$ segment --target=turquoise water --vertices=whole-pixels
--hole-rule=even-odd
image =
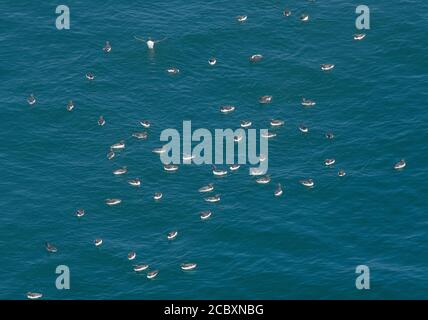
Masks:
[[[0,299],[23,299],[27,291],[43,292],[45,299],[298,299],[427,298],[428,278],[426,179],[428,150],[427,119],[427,3],[422,1],[364,1],[371,8],[371,28],[363,41],[353,41],[356,1],[190,1],[135,1],[129,5],[116,1],[66,1],[71,10],[71,30],[55,29],[55,1],[7,1],[0,2],[0,55],[1,97],[0,163],[2,167],[0,187]],[[182,166],[175,175],[164,172],[158,157],[150,151],[160,145],[159,134],[164,128],[181,128],[183,120],[192,120],[193,128],[237,128],[241,119],[251,119],[255,128],[266,128],[271,118],[285,119],[286,124],[269,143],[269,185],[257,185],[244,167],[224,178],[212,177],[210,166]],[[154,281],[134,272],[126,254],[133,249],[137,252],[136,263],[146,263],[161,271]],[[360,291],[355,288],[355,266],[362,264],[371,267],[371,290]],[[71,290],[55,289],[55,268],[62,263],[71,268]],[[223,198],[219,204],[206,204],[196,189],[212,181]],[[169,37],[150,53],[144,43],[134,40],[133,36]],[[132,132],[144,130],[137,122],[141,119],[151,119],[148,141],[139,141],[131,137]],[[124,138],[128,147],[109,162],[105,157],[110,145]],[[222,104],[236,104],[237,110],[226,117],[217,111]],[[187,261],[198,262],[197,270],[183,273],[178,266]],[[142,188],[131,188],[125,181],[136,176],[142,178]],[[299,184],[300,179],[312,177],[317,186],[309,190]],[[302,96],[316,100],[317,106],[304,109],[300,104]],[[123,204],[107,208],[105,198],[122,197]],[[58,248],[56,255],[45,252],[44,241],[53,242]],[[275,198],[272,194],[278,181],[285,187],[283,197]],[[249,55],[261,53],[265,59],[255,65],[248,62]],[[270,105],[259,106],[258,96],[274,95]],[[127,165],[129,172],[126,176],[113,176],[112,170]],[[320,72],[320,63],[333,63],[337,66],[329,73]],[[200,221],[199,211],[212,209],[211,220]],[[402,172],[391,169],[403,157],[408,165]],[[180,68],[179,76],[166,75],[165,69],[172,66]],[[101,49],[107,39],[113,46],[111,54],[104,54]],[[31,108],[26,102],[26,97],[33,92],[38,102]],[[153,192],[162,191],[165,197],[156,204],[152,199]],[[169,243],[165,235],[176,228],[179,236]],[[310,21],[302,24],[297,17],[304,12],[310,13]],[[305,136],[296,128],[303,122],[311,129]],[[327,158],[336,158],[336,164],[328,169],[322,162]],[[78,221],[73,212],[83,207],[87,214]],[[84,78],[87,71],[95,72],[96,78],[92,83]],[[240,25],[234,17],[246,13],[248,20]],[[285,5],[292,10],[292,17],[281,16]],[[100,236],[105,242],[96,249],[92,241]],[[68,113],[65,106],[71,98],[76,108]],[[335,140],[324,139],[325,131],[334,131]],[[206,61],[215,55],[218,64],[211,68]],[[100,128],[96,121],[103,114],[107,124]],[[345,168],[347,176],[339,179],[337,171]]]

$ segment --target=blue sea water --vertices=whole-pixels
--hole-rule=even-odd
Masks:
[[[396,299],[428,298],[428,220],[426,211],[428,140],[426,104],[427,94],[428,3],[424,1],[363,1],[371,10],[371,28],[363,41],[353,41],[357,1],[197,1],[193,0],[143,1],[67,1],[71,14],[71,30],[56,30],[56,1],[0,1],[0,108],[0,164],[2,169],[0,185],[0,299],[24,299],[27,291],[43,292],[45,299]],[[164,172],[158,157],[150,151],[160,146],[159,135],[164,128],[181,128],[183,120],[191,120],[193,128],[237,128],[241,119],[251,119],[256,128],[266,128],[271,118],[285,119],[286,124],[269,143],[269,185],[257,185],[244,167],[224,178],[213,178],[210,166],[186,165],[173,175]],[[133,249],[137,252],[136,263],[146,263],[161,272],[153,281],[133,271],[126,254]],[[55,289],[55,267],[67,264],[71,273],[71,290]],[[223,198],[219,204],[206,204],[197,189],[212,181]],[[356,265],[366,265],[370,268],[371,290],[355,289]],[[137,141],[130,134],[141,130],[139,119],[151,119],[148,141]],[[132,36],[166,38],[152,53]],[[122,139],[126,140],[127,148],[110,161],[105,158],[110,145]],[[230,115],[220,115],[219,106],[234,103],[238,109]],[[190,273],[179,270],[181,262],[198,262],[198,268]],[[120,206],[107,207],[103,201],[111,196],[124,199]],[[317,106],[304,109],[300,104],[302,96],[316,100]],[[300,179],[312,177],[317,185],[309,190],[299,184]],[[132,177],[142,178],[142,188],[132,188],[125,182]],[[113,176],[112,170],[127,165],[129,172],[125,177]],[[257,102],[260,95],[273,95],[272,104],[262,106]],[[247,58],[254,53],[263,53],[263,61],[252,65]],[[50,255],[44,248],[45,240],[56,244],[58,252]],[[284,187],[283,197],[275,198],[272,192],[279,181]],[[212,219],[201,222],[198,212],[212,209]],[[393,170],[393,165],[404,157],[408,166],[402,171]],[[320,72],[320,63],[333,63],[337,66],[330,72]],[[177,228],[179,237],[168,243],[166,233]],[[180,68],[180,75],[170,76],[164,70],[172,66]],[[38,103],[30,108],[25,99],[33,92]],[[152,199],[153,192],[162,191],[165,197],[156,204]],[[73,215],[77,208],[84,208],[87,214],[79,220]],[[101,49],[108,39],[114,50],[106,55]],[[311,129],[305,136],[296,127],[303,122]],[[337,164],[327,169],[322,161],[334,157]],[[298,16],[306,11],[311,19],[303,24]],[[248,14],[246,23],[237,23],[236,15]],[[89,70],[97,76],[92,83],[84,78]],[[336,135],[334,140],[324,139],[324,133],[331,130]],[[281,15],[286,5],[293,13],[288,19]],[[68,113],[65,106],[71,98],[76,108]],[[96,249],[92,240],[102,237],[104,244]],[[218,65],[208,66],[207,59],[215,55]],[[107,124],[100,128],[96,121],[103,114]],[[338,178],[337,171],[343,167],[347,177]]]

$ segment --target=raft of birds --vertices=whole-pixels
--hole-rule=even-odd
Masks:
[[[121,140],[111,145],[106,157],[109,160],[113,159],[118,151],[125,149],[126,145],[125,140]],[[251,168],[250,175],[256,176],[255,182],[259,184],[267,184],[271,182],[271,175],[262,175],[258,168]],[[132,266],[134,272],[138,273],[149,270],[150,266],[144,263],[139,263]],[[185,262],[180,265],[181,270],[186,271],[194,270],[198,265],[193,262]],[[199,188],[198,192],[204,194],[212,192],[215,188],[213,182]],[[132,133],[132,137],[142,140],[148,139],[148,131],[140,131]],[[229,172],[224,169],[219,169],[213,165],[212,170],[213,176],[226,176]],[[204,201],[212,203],[218,202],[222,199],[220,194],[216,194],[211,196],[205,196]],[[232,105],[225,105],[220,107],[220,112],[226,114],[236,111],[236,107]],[[300,180],[299,183],[307,188],[311,188],[315,186],[313,179],[309,178]],[[302,97],[301,105],[304,107],[312,107],[316,105],[316,101]],[[118,198],[107,198],[105,201],[106,205],[113,206],[121,204],[122,200]],[[200,211],[199,216],[201,220],[206,220],[211,218],[212,214],[212,210]],[[273,97],[270,95],[263,95],[258,100],[260,104],[268,104],[272,102]],[[53,243],[45,242],[45,249],[50,253],[55,253],[59,250]],[[279,119],[273,119],[269,122],[272,128],[284,126],[285,122]],[[249,61],[253,63],[259,62],[264,58],[262,54],[254,54],[249,57]],[[27,292],[27,299],[37,299],[42,298],[43,294],[38,292]],[[273,195],[279,198],[283,193],[283,189],[281,183],[277,183]],[[320,69],[325,72],[330,71],[335,68],[334,64],[325,63],[320,65]],[[396,170],[402,170],[406,165],[405,159],[401,159],[392,167]],[[141,180],[138,178],[134,178],[127,181],[130,186],[137,187],[141,187]],[[178,235],[178,231],[174,230],[167,233],[166,237],[167,241],[173,241]],[[154,279],[159,273],[159,269],[153,269],[145,274],[148,279]],[[127,167],[121,167],[113,171],[113,175],[124,175],[128,173]],[[164,170],[170,172],[174,172],[178,170],[178,166],[173,164],[164,165]],[[142,120],[138,122],[144,129],[148,129],[152,126],[150,120]],[[170,74],[175,75],[181,73],[179,69],[175,67],[170,67],[165,71]],[[251,120],[242,120],[239,127],[248,128],[252,126]],[[86,214],[85,209],[81,208],[76,210],[75,214],[78,218],[82,218]],[[324,161],[324,165],[328,167],[333,166],[336,162],[334,158],[329,158]],[[28,104],[32,106],[37,102],[35,95],[31,94],[27,99]],[[113,49],[108,40],[102,49],[106,53],[110,53]],[[277,133],[269,131],[261,136],[267,139],[276,137]],[[135,260],[137,256],[136,252],[132,251],[127,254],[127,259],[131,261]],[[92,72],[88,72],[85,76],[88,81],[93,81],[97,77]],[[303,124],[299,124],[298,129],[303,133],[308,133],[310,129]],[[245,23],[248,18],[246,15],[240,15],[235,18],[240,23]],[[157,201],[161,200],[164,195],[160,192],[153,193],[153,199]],[[363,40],[367,34],[354,34],[353,39],[357,41]],[[94,247],[100,247],[103,243],[103,239],[97,238],[93,241]],[[66,110],[70,112],[74,110],[74,104],[71,99],[66,106]],[[231,172],[240,169],[240,164],[233,164],[228,167]],[[98,125],[103,126],[107,123],[102,114],[98,119]],[[307,13],[300,16],[300,21],[304,22],[308,22],[310,17]],[[208,61],[209,65],[214,66],[217,62],[216,57],[211,57]],[[166,151],[161,147],[153,150],[153,153],[161,154]],[[331,132],[326,132],[325,139],[333,139],[335,135]],[[283,17],[288,17],[292,15],[291,11],[287,9],[283,11]],[[343,177],[347,174],[342,168],[338,172],[338,177]],[[183,155],[183,160],[189,161],[194,157],[190,155]],[[235,136],[234,140],[237,144],[242,140],[242,136]],[[259,157],[260,161],[266,160],[266,156],[261,154]]]

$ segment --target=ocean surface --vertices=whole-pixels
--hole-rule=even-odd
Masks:
[[[393,299],[428,298],[428,218],[427,203],[428,115],[426,111],[428,75],[428,3],[424,1],[364,0],[371,10],[371,28],[363,41],[354,41],[357,1],[332,0],[326,1],[175,1],[67,1],[71,15],[71,30],[57,30],[55,25],[57,1],[7,1],[0,1],[0,120],[0,299],[25,299],[26,291],[41,292],[45,299]],[[210,165],[184,165],[175,173],[166,173],[153,149],[162,145],[158,136],[166,127],[181,130],[183,120],[192,120],[192,128],[238,128],[241,119],[252,120],[254,128],[268,128],[272,117],[286,121],[269,142],[269,173],[273,181],[266,185],[257,185],[245,166],[223,178],[213,177]],[[355,267],[366,264],[370,269],[370,290],[355,289]],[[56,266],[67,265],[70,270],[70,290],[56,290]],[[220,203],[206,203],[197,188],[212,182],[221,196]],[[160,271],[155,280],[146,279],[146,272],[134,273],[132,265],[143,262]],[[134,139],[131,133],[144,130],[138,122],[148,118],[152,124],[147,141]],[[105,157],[111,144],[125,139],[127,148],[110,161]],[[135,41],[134,35],[166,40],[157,44],[152,53],[143,42]],[[197,262],[197,269],[184,273],[179,267],[182,262]],[[236,111],[228,115],[219,113],[220,105],[236,104]],[[303,108],[300,103],[303,96],[317,101],[315,107]],[[114,176],[111,171],[124,165],[129,169],[125,176]],[[105,198],[122,198],[122,204],[108,208]],[[272,104],[259,105],[259,96],[273,95]],[[143,181],[140,188],[131,187],[126,180],[137,177]],[[46,240],[57,246],[58,253],[48,253],[44,247]],[[306,189],[298,180],[312,178],[316,187]],[[199,211],[213,210],[211,219],[201,222]],[[320,70],[321,63],[334,63],[336,68],[326,73]],[[251,64],[247,57],[260,52],[265,59]],[[273,195],[277,182],[283,185],[284,193],[280,198]],[[392,168],[402,158],[408,163],[403,171]],[[177,238],[170,242],[165,237],[170,230],[178,230]],[[113,50],[107,55],[102,51],[105,41],[110,41]],[[38,102],[30,107],[25,100],[33,92]],[[165,70],[170,67],[180,68],[179,75],[169,75]],[[311,130],[305,135],[297,129],[302,122]],[[74,212],[83,207],[87,214],[78,220]],[[337,159],[332,168],[323,165],[326,158]],[[158,203],[151,198],[157,190],[164,194]],[[299,16],[306,11],[310,16],[308,23],[301,22]],[[249,15],[245,23],[236,22],[236,15]],[[69,99],[76,105],[71,113],[65,109]],[[134,261],[126,260],[129,251],[138,253]],[[96,122],[101,114],[107,122],[102,128]],[[286,6],[293,12],[289,18],[281,15]],[[84,77],[88,71],[97,75],[93,82]],[[323,136],[328,130],[336,135],[331,141]],[[103,245],[95,248],[93,240],[102,237]],[[211,56],[218,58],[215,67],[207,63]],[[338,178],[338,169],[345,169],[347,176]]]

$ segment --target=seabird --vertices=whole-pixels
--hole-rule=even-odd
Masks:
[[[394,169],[399,170],[399,169],[403,169],[406,165],[406,163],[404,159],[401,160],[394,165]]]
[[[133,266],[133,270],[136,272],[140,272],[145,270],[148,269],[149,265],[145,264],[141,264],[139,265],[135,265]]]
[[[76,212],[76,216],[79,217],[79,218],[84,216],[85,214],[85,210],[83,209],[78,209]]]
[[[302,124],[300,125],[299,126],[299,130],[304,133],[307,133],[309,130],[309,128]]]
[[[270,95],[263,95],[265,96],[261,96],[259,99],[259,103],[263,104],[267,104],[271,102],[272,98],[272,96]]]
[[[260,177],[256,179],[256,183],[261,184],[266,184],[270,182],[271,180],[271,178],[267,175]]]
[[[204,198],[205,201],[208,202],[214,203],[215,202],[219,202],[220,200],[220,196],[218,193],[217,195],[209,197]]]
[[[107,159],[110,160],[114,158],[115,154],[113,151],[110,151],[107,155]]]
[[[334,164],[335,163],[335,159],[326,159],[324,162],[324,163],[326,166],[330,166]]]
[[[253,54],[255,55],[251,55],[249,59],[252,62],[257,62],[263,59],[263,56],[260,54]]]
[[[181,265],[181,269],[185,271],[192,270],[196,268],[197,266],[197,264],[195,263],[184,263],[182,264]]]
[[[110,199],[106,199],[105,201],[107,205],[112,206],[120,204],[122,201],[121,199],[115,198],[108,198]]]
[[[128,180],[128,184],[130,184],[132,186],[138,187],[142,184],[141,183],[140,179],[137,178],[135,179]]]
[[[300,20],[305,22],[309,20],[309,15],[307,14],[302,14],[300,18]]]
[[[243,22],[247,20],[247,15],[239,15],[241,16],[237,16],[236,18],[238,22]]]
[[[113,171],[113,174],[116,175],[121,175],[126,174],[128,170],[127,171],[127,167],[124,167],[117,169]]]
[[[104,126],[106,122],[103,116],[101,115],[98,120],[98,125],[100,126]]]
[[[96,245],[97,247],[101,245],[102,245],[103,241],[101,238],[98,238],[94,240],[95,247]]]
[[[140,124],[145,128],[149,128],[151,125],[150,121],[146,120],[142,120],[141,122],[140,120]]]
[[[279,184],[278,182],[277,187],[274,192],[274,195],[277,197],[281,196],[283,193],[283,191],[280,182]]]
[[[136,252],[132,251],[130,252],[129,252],[127,256],[128,260],[134,260],[136,257]]]
[[[153,197],[155,201],[156,200],[160,200],[162,197],[163,196],[162,193],[158,192],[156,192]]]
[[[143,140],[147,139],[148,135],[148,133],[146,132],[135,132],[131,135],[134,137],[138,139],[142,139]]]
[[[333,139],[334,138],[334,134],[331,132],[327,132],[325,135],[326,138],[329,139]]]
[[[357,40],[361,40],[365,38],[366,34],[362,33],[363,34],[354,34],[353,39],[359,41]]]
[[[312,106],[316,105],[316,102],[312,100],[304,98],[302,98],[302,100],[301,104],[304,106]]]
[[[210,58],[208,61],[208,62],[211,66],[215,65],[217,61],[216,58]]]
[[[226,106],[222,106],[220,109],[221,112],[224,113],[229,113],[234,111],[235,109],[235,107],[231,105],[224,105]]]
[[[242,140],[243,136],[241,135],[237,135],[235,136],[234,137],[234,142],[240,142]]]
[[[334,68],[336,66],[333,64],[321,64],[321,70],[324,71],[328,71]]]
[[[227,175],[227,170],[224,170],[218,169],[214,166],[212,166],[212,171],[214,175],[218,176],[222,176]]]
[[[210,192],[215,189],[214,188],[214,187],[213,183],[209,183],[209,184],[198,189],[198,191],[202,193]]]
[[[172,231],[168,233],[167,238],[169,240],[173,240],[178,234],[178,232],[176,231]]]
[[[235,171],[239,169],[240,167],[240,165],[238,164],[232,164],[232,166],[231,164],[229,168],[231,171]]]
[[[213,214],[212,213],[211,211],[202,211],[200,214],[200,216],[201,220],[205,220],[209,218],[211,218],[209,217]]]
[[[105,53],[109,53],[112,49],[112,48],[109,41],[106,41],[104,47],[103,46],[103,50]]]
[[[247,128],[251,126],[252,124],[252,122],[247,120],[243,120],[240,122],[240,126],[243,128]]]
[[[284,121],[282,120],[277,119],[273,119],[270,121],[270,125],[273,127],[283,126],[284,125]]]
[[[340,171],[339,169],[338,176],[341,177],[342,177],[346,175],[346,172],[345,171],[341,169]]]
[[[168,165],[164,165],[164,170],[167,171],[172,172],[177,171],[179,167],[177,166],[179,165],[171,164],[166,164]]]
[[[304,186],[309,187],[313,187],[314,185],[314,183],[312,179],[306,179],[304,180],[300,180],[300,183]]]
[[[54,245],[48,242],[46,242],[45,245],[46,250],[51,253],[56,253],[57,251],[57,247]]]
[[[290,11],[286,9],[283,11],[283,15],[287,17],[289,17],[291,15],[291,11]]]
[[[261,135],[262,138],[267,138],[267,139],[271,138],[276,137],[277,134],[272,132],[263,132]]]
[[[170,69],[169,67],[166,71],[168,72],[166,73],[173,74],[178,74],[180,71],[178,68],[172,67]]]
[[[158,275],[159,271],[157,270],[152,271],[147,273],[147,277],[148,279],[152,279],[154,278]]]
[[[74,107],[74,105],[72,101],[73,100],[70,100],[67,105],[66,107],[67,111],[72,111]]]
[[[156,40],[151,39],[151,37],[148,37],[147,41],[144,39],[140,37],[134,36],[135,39],[141,41],[146,42],[147,47],[151,50],[155,48],[154,47],[155,44],[165,40],[167,38],[163,38],[165,39],[154,41]]]
[[[28,104],[30,105],[34,105],[36,103],[36,99],[32,93],[27,99]]]
[[[87,73],[86,74],[86,78],[89,80],[94,80],[95,76],[93,73],[89,72]]]
[[[37,299],[42,298],[43,294],[42,296],[42,293],[31,292],[27,292],[26,296],[28,297],[26,298],[33,300]]]
[[[126,141],[122,140],[120,142],[113,144],[110,148],[113,150],[117,150],[126,148],[125,147],[125,142]]]

